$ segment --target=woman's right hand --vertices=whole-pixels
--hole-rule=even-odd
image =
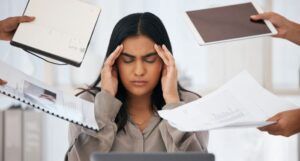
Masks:
[[[110,55],[106,60],[104,64],[103,68],[101,72],[101,80],[100,85],[101,89],[105,90],[111,94],[111,95],[115,96],[117,92],[118,84],[118,78],[117,69],[115,65],[115,61],[119,56],[122,52],[123,48],[123,45],[119,45]]]
[[[0,79],[0,86],[2,86],[8,83],[4,80]]]

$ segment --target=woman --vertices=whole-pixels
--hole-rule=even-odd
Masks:
[[[100,74],[98,78],[89,88],[79,93],[80,97],[95,103],[95,115],[100,131],[95,132],[70,123],[69,140],[71,145],[66,156],[66,160],[75,161],[87,161],[91,153],[95,151],[102,152],[118,151],[127,152],[163,152],[194,151],[207,152],[208,133],[204,132],[192,133],[182,132],[170,126],[168,122],[160,118],[157,113],[157,110],[166,109],[171,109],[183,104],[199,98],[199,96],[182,88],[177,81],[177,72],[170,42],[166,29],[160,19],[151,13],[139,13],[126,16],[117,23],[112,33],[104,63]]]

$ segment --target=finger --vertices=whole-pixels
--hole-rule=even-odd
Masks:
[[[166,56],[165,55],[163,50],[156,44],[155,43],[154,47],[156,51],[166,65],[169,65],[169,62]]]
[[[163,49],[165,54],[169,61],[169,65],[175,65],[175,61],[173,56],[166,46],[163,44],[162,49]]]
[[[115,52],[110,65],[113,66],[114,65],[117,58],[119,57],[123,50],[123,45],[121,45],[123,44],[119,45],[119,50],[116,51],[116,54]]]
[[[36,17],[24,16],[19,16],[17,17],[12,17],[8,18],[5,20],[7,24],[8,25],[5,25],[4,31],[6,32],[10,32],[15,30],[20,23],[29,22],[33,21],[35,18]]]
[[[266,120],[269,121],[274,121],[278,122],[279,121],[281,117],[281,113],[279,113],[275,115],[268,119]]]
[[[266,12],[264,13],[263,13],[255,15],[250,16],[251,19],[256,21],[259,20],[269,20],[272,16],[274,13],[272,12]]]
[[[105,65],[110,66],[110,67],[114,65],[115,61],[119,56],[123,48],[123,45],[119,45],[111,54],[106,60]]]
[[[279,127],[278,123],[280,119],[281,113],[279,113],[273,116],[266,120],[269,121],[274,121],[277,123],[269,125],[262,127],[258,128],[259,130],[264,131],[268,131],[276,129],[280,128]]]
[[[28,22],[32,22],[35,18],[36,17],[28,16],[18,16],[20,17],[16,17],[18,22],[19,23]]]
[[[1,86],[7,84],[7,81],[0,79],[0,84]]]
[[[283,37],[279,34],[275,34],[277,35],[273,35],[271,36],[277,38],[281,38]]]
[[[277,123],[275,124],[269,125],[258,128],[260,131],[269,131],[267,132],[271,131],[274,131],[278,129],[278,127]]]
[[[270,125],[268,125],[270,126],[266,128],[266,130],[269,134],[276,135],[284,135],[286,131],[283,127],[283,125],[284,125],[282,121],[284,120],[279,120],[276,124]]]
[[[282,135],[280,131],[269,131],[267,132],[271,135],[276,135],[274,136],[281,135]]]

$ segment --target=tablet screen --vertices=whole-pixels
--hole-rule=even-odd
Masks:
[[[251,36],[272,33],[264,21],[260,21],[254,22],[250,19],[250,15],[259,14],[253,4],[249,2],[247,3],[222,7],[206,9],[193,11],[188,11],[187,14],[193,24],[203,39],[204,43],[206,43],[225,40]]]

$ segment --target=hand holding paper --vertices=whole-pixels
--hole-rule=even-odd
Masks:
[[[300,132],[300,109],[295,109],[293,110],[292,110],[281,112],[270,118],[269,121],[276,121],[276,123],[274,124],[259,128],[261,131],[265,131],[273,135],[280,135],[288,137],[295,134]]]
[[[170,124],[182,131],[201,131],[221,128],[244,127],[260,127],[274,123],[274,121],[264,121],[279,112],[291,109],[296,106],[274,95],[263,88],[252,78],[250,74],[246,72],[243,72],[231,80],[214,92],[202,98],[184,105],[176,109],[159,111],[159,115],[163,118],[169,121]]]

